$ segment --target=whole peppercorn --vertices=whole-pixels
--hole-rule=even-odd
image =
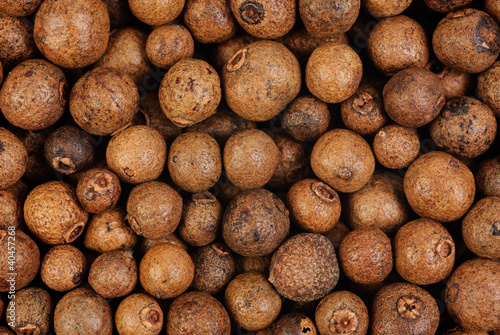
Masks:
[[[6,0],[0,4],[0,11],[11,16],[18,17],[22,17],[30,15],[34,13],[40,4],[44,0]]]
[[[304,178],[307,174],[309,170],[308,163],[308,158],[306,152],[306,145],[303,143],[299,143],[289,136],[282,133],[274,133],[272,137],[280,153],[279,162],[271,178],[267,184],[270,187],[274,189],[287,189],[294,183]]]
[[[131,122],[134,115],[139,110],[139,97],[137,87],[130,77],[126,74],[110,68],[106,68],[98,67],[84,74],[76,83],[71,90],[69,108],[75,122],[83,129],[93,135],[109,135],[121,129]]]
[[[29,59],[16,66],[7,76],[3,85],[0,91],[0,107],[5,118],[12,124],[18,127],[29,130],[39,130],[51,126],[62,116],[66,106],[68,95],[68,85],[64,73],[56,66],[42,59]]]
[[[51,326],[53,310],[52,299],[49,293],[43,289],[34,287],[30,287],[16,292],[15,297],[11,300],[15,307],[15,320],[12,324],[11,328],[18,334],[29,334],[44,335],[48,334]]]
[[[14,133],[21,141],[24,145],[28,154],[28,160],[25,172],[23,178],[30,181],[39,182],[47,181],[53,173],[53,170],[46,161],[44,155],[44,145],[46,140],[53,130],[52,127],[48,127],[39,131],[28,131],[20,129]]]
[[[440,222],[450,222],[458,219],[464,215],[473,203],[475,192],[475,184],[473,175],[469,169],[460,161],[449,154],[438,151],[434,151],[421,156],[410,165],[404,178],[404,191],[407,199],[412,209],[421,216],[429,218]]]
[[[148,36],[145,48],[147,56],[153,65],[163,68],[168,69],[181,59],[192,57],[194,52],[194,41],[188,29],[181,25],[173,24],[167,24],[154,29]]]
[[[79,204],[74,187],[64,182],[58,181],[49,181],[34,188],[28,195],[24,205],[24,213],[27,226],[35,235],[45,243],[53,245],[73,242],[83,231],[88,219],[89,215]]]
[[[37,13],[34,26],[34,37],[36,45],[45,57],[56,65],[68,68],[78,68],[87,66],[98,60],[104,53],[108,44],[110,27],[109,15],[106,6],[102,1],[94,0],[86,0],[77,2],[69,0],[49,0],[42,3]]]
[[[201,43],[220,43],[226,41],[237,33],[238,25],[231,11],[230,2],[226,0],[213,1],[203,0],[187,0],[183,16],[185,25],[190,31],[194,38]]]
[[[162,328],[164,320],[162,311],[157,301],[153,298],[145,294],[137,293],[128,296],[121,301],[116,311],[115,318],[115,323],[117,330],[120,335],[135,335],[139,334],[148,335],[158,335]]]
[[[21,231],[6,229],[1,229],[0,234],[0,292],[6,292],[13,291],[12,287],[12,283],[7,280],[11,279],[8,273],[10,273],[10,264],[12,264],[12,256],[9,260],[8,246],[10,241],[10,247],[14,241],[15,243],[15,249],[14,260],[16,273],[14,290],[19,290],[25,287],[32,282],[38,272],[40,264],[40,253],[37,244],[27,235]]]
[[[20,18],[13,17],[0,12],[0,60],[4,68],[10,68],[26,60],[34,57],[37,52],[37,48],[33,39],[33,30],[31,25],[27,21]]]
[[[496,79],[500,77],[500,62],[496,62],[489,68],[480,74],[477,80],[477,92],[482,101],[490,107],[497,117],[500,117],[500,100],[499,98],[500,86],[498,83],[498,79]]]
[[[322,135],[316,142],[311,153],[311,167],[314,173],[322,180],[334,189],[338,191],[347,193],[356,191],[363,187],[370,179],[375,169],[375,159],[372,151],[368,143],[359,135],[349,130],[343,129],[333,129]]]
[[[23,205],[28,192],[28,186],[24,181],[20,180],[17,183],[7,188],[0,189],[0,229],[6,229],[10,226],[19,229],[24,226]]]
[[[106,169],[95,168],[85,171],[79,179],[76,189],[77,196],[83,208],[90,213],[101,213],[114,207],[119,199],[121,192],[121,186],[118,177],[112,172]]]
[[[367,334],[369,322],[368,309],[362,300],[356,295],[348,291],[338,291],[328,295],[321,300],[316,309],[315,314],[315,320],[320,334],[325,335],[335,335],[339,334],[358,335]]]
[[[319,234],[309,233],[302,233],[292,237],[283,243],[272,256],[269,272],[269,280],[280,294],[281,296],[294,301],[311,301],[319,299],[325,296],[336,286],[339,276],[339,269],[334,247],[332,243],[325,237]]]
[[[282,36],[289,32],[295,24],[296,19],[296,1],[292,0],[256,0],[252,1],[240,0],[235,0],[230,2],[232,11],[238,22],[246,32],[258,38],[265,39],[274,39]]]
[[[247,330],[260,330],[269,326],[277,317],[281,310],[281,300],[280,296],[269,282],[262,274],[254,272],[247,272],[237,276],[230,282],[225,291],[224,296],[225,305],[229,313],[238,325]]]
[[[486,196],[500,196],[500,156],[490,159],[482,161],[479,165],[476,172],[475,177],[476,184],[477,188],[480,192]]]
[[[223,69],[228,62],[239,50],[244,48],[259,39],[253,36],[246,33],[242,33],[235,36],[224,42],[217,44],[214,51],[213,58],[214,65],[219,71]]]
[[[87,261],[85,256],[80,250],[73,246],[68,244],[64,244],[62,245],[54,246],[46,253],[42,261],[40,271],[42,281],[51,289],[59,292],[68,291],[74,289],[84,281],[84,277],[87,267]]]
[[[6,188],[13,185],[18,182],[25,172],[28,160],[28,157],[26,149],[22,142],[14,134],[2,127],[0,127],[0,189]]]
[[[405,283],[393,283],[385,286],[377,292],[373,300],[373,304],[371,312],[371,329],[373,335],[404,334],[402,333],[429,335],[435,334],[439,324],[439,309],[435,300],[427,291],[420,287],[413,284]]]
[[[413,128],[408,128],[397,124],[393,124],[384,127],[377,132],[373,141],[373,151],[378,162],[385,167],[392,169],[400,169],[408,166],[417,158],[420,151],[420,143],[417,131]]]
[[[494,63],[500,51],[500,29],[496,21],[485,12],[471,8],[467,8],[448,13],[438,24],[433,33],[432,42],[433,48],[437,57],[444,65],[457,70],[470,73],[478,73],[484,71]]]
[[[276,334],[289,335],[317,335],[318,332],[314,323],[308,316],[302,313],[289,313],[282,316],[271,326]]]
[[[184,8],[185,0],[129,0],[130,8],[134,16],[143,22],[149,25],[153,25],[157,26],[171,22],[179,16]]]
[[[362,2],[362,6],[365,11],[372,16],[375,17],[381,18],[395,16],[400,14],[408,8],[412,2],[412,0],[403,0],[395,2],[387,2],[384,0],[367,0]]]
[[[111,335],[113,332],[113,321],[111,308],[105,299],[90,289],[86,288],[77,288],[62,297],[55,307],[54,316],[54,330],[57,335],[73,335],[77,333],[83,334],[106,335]]]
[[[223,68],[222,73],[222,82],[226,101],[229,107],[237,114],[246,119],[253,121],[266,121],[271,119],[284,109],[299,93],[301,85],[301,74],[299,62],[289,49],[277,42],[262,40],[248,45],[236,52]]]
[[[448,280],[444,297],[446,307],[449,314],[459,325],[469,330],[482,331],[491,331],[496,329],[500,329],[500,319],[497,317],[500,312],[500,307],[498,303],[500,299],[500,293],[498,289],[500,285],[500,278],[498,274],[500,271],[500,263],[496,261],[492,260],[477,258],[466,262],[457,267]]]
[[[441,80],[443,84],[444,91],[446,100],[454,97],[470,95],[475,87],[475,76],[472,74],[452,69],[442,64],[436,60],[433,60],[428,63],[425,68],[436,74]]]
[[[314,96],[327,103],[339,103],[351,97],[356,91],[361,81],[363,70],[363,66],[361,60],[355,51],[349,45],[333,42],[329,42],[320,46],[313,51],[307,62],[305,79],[307,87]]]
[[[289,213],[282,201],[273,193],[264,189],[253,189],[240,194],[234,198],[226,208],[222,220],[222,235],[228,247],[233,251],[243,256],[263,256],[271,253],[281,244],[288,234],[290,225],[289,217]]]

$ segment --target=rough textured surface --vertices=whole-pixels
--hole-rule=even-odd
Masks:
[[[488,150],[493,143],[497,132],[497,123],[494,114],[490,108],[478,100],[471,97],[456,97],[447,101],[439,116],[431,123],[429,129],[430,135],[437,147],[447,152],[461,157],[474,158],[482,154]]]
[[[76,189],[77,196],[83,208],[90,213],[101,213],[114,207],[119,199],[121,192],[121,186],[118,176],[107,169],[95,168],[86,171],[82,174],[78,182]]]
[[[43,289],[34,287],[32,287],[17,291],[12,301],[15,305],[15,327],[11,327],[17,334],[24,335],[45,335],[49,333],[50,328],[52,321],[53,308],[52,299],[49,293]]]
[[[334,129],[322,135],[316,142],[311,153],[311,166],[314,173],[322,180],[334,189],[338,191],[348,193],[357,191],[365,185],[370,179],[375,169],[375,159],[369,144],[359,135],[349,130],[343,129]]]
[[[324,233],[332,229],[339,220],[341,212],[341,203],[338,194],[326,184],[316,179],[302,179],[294,184],[289,190],[286,197],[288,207],[290,210],[290,214],[295,223],[301,228],[306,231],[318,233]]]
[[[368,309],[362,300],[356,295],[348,291],[338,291],[328,295],[321,300],[316,309],[315,319],[320,335],[336,335],[340,334],[355,335],[362,335],[367,334],[369,323]]]
[[[500,117],[500,86],[499,82],[500,74],[500,62],[496,62],[489,68],[480,74],[477,80],[477,91],[478,95],[482,100],[486,104],[491,108],[497,117]]]
[[[0,326],[0,334],[3,335],[16,335],[11,331],[10,330],[10,329],[6,327]]]
[[[158,244],[167,243],[177,246],[186,251],[188,251],[188,245],[179,237],[174,233],[171,234],[163,238],[157,239],[153,239],[141,238],[140,240],[139,247],[139,251],[141,255],[144,255],[147,251],[153,247]]]
[[[410,222],[401,227],[398,231],[393,240],[395,264],[395,268],[402,278],[414,284],[421,285],[430,285],[446,279],[452,272],[455,260],[455,244],[450,234],[443,225],[437,222],[429,219],[422,218]]]
[[[18,127],[29,130],[37,130],[45,128],[54,124],[62,115],[66,106],[68,95],[68,85],[64,74],[59,68],[44,60],[40,59],[30,59],[18,65],[8,74],[0,91],[0,108],[6,119],[12,124]]]
[[[399,177],[390,173],[385,173],[380,171],[375,173],[367,184],[359,190],[346,196],[346,206],[344,206],[344,216],[351,228],[356,228],[373,226],[381,229],[384,233],[389,234],[393,233],[401,226],[408,221],[411,211],[405,196],[403,189],[403,180]]]
[[[282,315],[270,328],[275,332],[270,334],[291,335],[317,335],[318,332],[314,323],[308,316],[302,313],[290,313]]]
[[[118,27],[126,25],[130,22],[133,17],[129,7],[128,0],[102,0],[106,4],[109,16],[110,22],[111,27]]]
[[[157,67],[168,69],[181,59],[193,57],[194,49],[194,41],[188,29],[182,25],[174,24],[169,24],[158,27],[151,32],[147,38],[145,49],[149,60]]]
[[[449,99],[454,97],[472,95],[472,91],[475,89],[476,81],[476,77],[472,74],[452,69],[442,64],[436,60],[432,60],[427,64],[425,68],[436,74],[442,81],[445,95],[445,99]]]
[[[191,195],[191,201],[188,202],[183,210],[183,216],[180,224],[179,225],[178,232],[185,242],[193,246],[204,246],[214,241],[219,236],[223,209],[220,203],[214,195],[207,191]]]
[[[118,175],[121,180],[128,183],[137,184],[153,180],[159,177],[165,165],[167,154],[167,148],[166,143],[161,134],[156,130],[147,126],[137,125],[128,128],[120,132],[111,138],[106,150],[106,158],[109,169]]]
[[[139,270],[139,277],[142,287],[151,295],[160,299],[169,299],[174,298],[180,295],[189,288],[194,277],[194,265],[192,259],[186,251],[178,246],[166,243],[156,245],[147,251],[140,263]]]
[[[8,226],[13,226],[16,230],[22,228],[24,224],[23,205],[29,190],[28,185],[24,181],[21,180],[7,188],[0,189],[0,229],[7,229]]]
[[[237,22],[231,11],[229,0],[219,0],[215,1],[205,0],[187,0],[183,16],[185,24],[195,39],[202,43],[220,43],[226,41],[236,34],[238,27]]]
[[[42,281],[51,289],[57,291],[62,292],[71,290],[75,288],[83,282],[85,278],[85,273],[87,269],[87,261],[85,256],[80,250],[73,246],[68,244],[64,244],[53,247],[47,251],[42,261],[40,271]]]
[[[326,103],[310,95],[302,95],[298,97],[289,105],[287,107],[283,113],[282,126],[288,134],[297,141],[306,142],[313,142],[329,129],[331,117]]]
[[[20,18],[13,17],[2,13],[0,13],[0,60],[4,68],[10,68],[21,62],[33,57],[38,52],[33,38],[33,29],[28,23]]]
[[[485,160],[478,165],[477,170],[475,175],[475,179],[477,188],[483,195],[488,196],[500,196],[500,156],[491,159]]]
[[[295,24],[296,16],[296,0],[257,0],[253,1],[241,0],[232,0],[230,3],[232,11],[241,27],[248,33],[260,39],[274,39],[282,36],[289,32]]]
[[[437,117],[445,103],[444,89],[441,80],[429,70],[414,67],[400,71],[390,79],[383,89],[383,98],[386,111],[390,118],[402,126],[416,128],[427,124]]]
[[[208,134],[203,132],[189,132],[178,136],[173,142],[169,151],[167,163],[169,174],[175,184],[183,190],[193,193],[203,192],[208,190],[217,183],[222,171],[222,163],[221,150],[216,140]]]
[[[454,328],[444,332],[443,335],[488,335],[488,332],[474,331],[472,331],[466,330],[458,326]]]
[[[231,317],[235,320],[236,324],[247,330],[260,330],[266,328],[276,319],[280,312],[281,308],[281,298],[273,287],[262,274],[254,272],[247,272],[237,276],[230,282],[225,291],[224,296],[225,305]]]
[[[464,215],[473,203],[475,192],[475,186],[474,177],[470,170],[460,161],[449,154],[439,151],[435,151],[423,155],[410,165],[404,178],[404,191],[411,208],[418,214],[423,217],[427,217],[440,222],[450,222],[458,219]]]
[[[246,129],[232,135],[227,141],[224,147],[223,154],[223,160],[224,168],[228,178],[233,184],[242,189],[252,189],[264,186],[271,178],[279,162],[279,150],[272,138],[261,130],[255,129]]]
[[[414,20],[404,15],[400,15],[383,19],[374,27],[370,34],[368,41],[368,52],[371,59],[378,70],[387,75],[393,75],[403,69],[414,67],[423,68],[427,63],[429,59],[429,54],[428,41],[424,29]]]
[[[334,246],[336,251],[338,252],[338,248],[339,248],[342,241],[347,235],[351,230],[346,224],[341,221],[338,221],[334,227],[328,231],[322,234],[326,237],[331,241]]]
[[[266,121],[271,119],[284,109],[299,93],[301,85],[301,72],[299,62],[289,49],[277,42],[271,41],[257,41],[246,46],[236,52],[223,68],[222,73],[222,79],[225,98],[228,105],[235,113],[249,120],[256,121]]]
[[[409,7],[413,0],[404,0],[393,2],[395,1],[379,0],[365,0],[362,4],[364,10],[369,14],[374,17],[382,18],[387,17],[395,16],[400,14]]]
[[[54,313],[54,331],[59,335],[73,335],[77,332],[81,335],[111,335],[113,332],[112,310],[107,301],[99,295],[90,289],[86,288],[78,288],[64,295],[61,300],[56,305]]]
[[[215,113],[221,99],[221,89],[219,76],[213,67],[208,63],[200,59],[188,58],[184,58],[175,63],[169,70],[163,79],[160,86],[159,93],[159,99],[161,107],[166,116],[176,125],[180,127],[186,127],[203,120]]]
[[[34,37],[36,45],[46,58],[55,64],[67,68],[78,68],[87,66],[98,60],[104,53],[108,44],[110,27],[109,15],[106,6],[102,1],[96,0],[73,1],[69,0],[46,0],[41,5],[37,13],[34,28]]]
[[[351,97],[357,90],[361,80],[363,71],[363,66],[361,60],[356,52],[349,46],[345,44],[334,42],[330,42],[317,47],[312,53],[308,60],[305,71],[306,72],[305,79],[307,87],[314,96],[327,103],[339,103]]]
[[[500,2],[497,0],[485,0],[484,3],[485,10],[498,21],[499,21],[500,17]]]
[[[24,205],[24,210],[25,220],[28,227],[39,239],[48,244],[53,245],[73,242],[83,231],[90,215],[81,207],[76,194],[75,189],[72,185],[59,181],[49,181],[34,188],[28,195]]]
[[[437,57],[444,65],[457,70],[470,73],[478,73],[484,71],[494,63],[500,51],[500,29],[496,21],[486,13],[476,9],[466,8],[455,12],[451,12],[439,22],[433,34],[432,41],[433,48]]]
[[[371,315],[371,329],[373,335],[412,334],[431,335],[435,334],[439,324],[439,309],[435,300],[427,291],[420,287],[409,283],[395,283],[384,286],[374,297]]]
[[[500,306],[497,301],[500,301],[500,278],[497,273],[500,273],[500,263],[496,261],[478,258],[466,262],[460,265],[453,273],[450,277],[447,283],[444,299],[449,314],[458,324],[467,329],[479,331],[491,331],[496,329],[500,329],[500,320],[498,316],[500,313]]]
[[[27,235],[21,231],[15,231],[15,235],[8,233],[12,230],[0,230],[0,292],[6,292],[11,291],[11,282],[6,281],[12,278],[8,275],[9,271],[9,256],[8,249],[9,243],[15,243],[16,251],[14,256],[15,258],[15,267],[17,274],[15,278],[15,289],[19,290],[30,284],[37,274],[40,264],[40,253],[37,244]],[[15,240],[11,237],[15,236]]]
[[[28,155],[28,159],[25,172],[23,176],[26,180],[37,182],[45,181],[49,179],[53,172],[53,170],[48,164],[45,159],[43,151],[45,141],[53,130],[52,126],[38,131],[30,131],[19,129],[14,134],[19,138],[26,148]]]
[[[127,220],[136,234],[149,238],[157,239],[162,238],[174,232],[180,221],[182,213],[182,198],[175,190],[168,185],[164,183],[156,181],[151,181],[139,185],[133,188],[127,200]]]
[[[126,250],[134,247],[137,242],[138,238],[132,229],[125,223],[126,212],[122,207],[118,207],[93,215],[89,222],[85,233],[84,244],[86,248],[101,253],[117,250]]]
[[[134,115],[139,110],[139,96],[137,88],[135,84],[129,76],[114,69],[98,67],[86,73],[76,82],[71,91],[69,106],[70,111],[73,118],[78,125],[86,131],[95,135],[109,135],[121,129],[131,122]]]
[[[13,185],[18,182],[25,172],[28,160],[28,157],[26,149],[22,142],[13,133],[2,127],[0,127],[0,189],[6,188]]]
[[[325,237],[321,235],[312,233],[302,233],[292,237],[283,243],[273,255],[269,271],[269,280],[283,297],[295,301],[311,301],[319,299],[325,296],[336,286],[339,276],[339,269],[334,247],[332,243]]]
[[[473,1],[471,0],[424,0],[427,5],[433,10],[437,12],[444,13],[446,13],[466,6]]]
[[[221,71],[232,57],[241,49],[246,47],[259,39],[253,36],[246,33],[242,33],[235,36],[224,42],[217,44],[214,50],[214,58],[213,62],[217,70]]]
[[[467,248],[480,257],[491,258],[491,259],[500,260],[500,218],[497,213],[500,213],[500,196],[484,198],[478,201],[470,210],[462,221],[462,235]]]
[[[378,131],[373,141],[373,150],[377,161],[385,167],[392,169],[401,169],[409,166],[418,156],[420,152],[420,140],[416,129],[404,127],[397,124],[385,126]]]
[[[130,8],[135,17],[149,25],[162,25],[170,22],[177,18],[181,13],[185,4],[185,0],[129,0]]]
[[[137,293],[128,296],[121,302],[116,311],[115,318],[115,323],[117,330],[120,335],[135,335],[139,334],[148,335],[158,335],[162,329],[164,318],[161,307],[155,299],[143,293]]]
[[[271,260],[272,254],[262,256],[253,256],[246,257],[235,254],[236,260],[237,273],[254,272],[258,272],[268,276],[269,272],[269,268]]]
[[[4,0],[0,5],[0,11],[8,15],[15,17],[22,17],[30,15],[34,13],[40,4],[44,0]]]
[[[300,17],[302,20],[307,31],[314,37],[331,37],[346,32],[351,28],[359,14],[360,6],[360,0],[349,0],[345,1],[341,0],[336,0],[332,1],[326,0],[317,1],[311,0],[299,0],[298,4]]]
[[[290,228],[289,213],[282,201],[273,193],[264,189],[253,189],[245,192],[235,197],[225,209],[222,221],[222,235],[226,243],[231,250],[243,256],[262,256],[272,253],[283,241],[287,236]]]

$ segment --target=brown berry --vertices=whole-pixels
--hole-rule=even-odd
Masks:
[[[130,8],[135,17],[147,24],[156,26],[171,22],[179,16],[184,8],[185,0],[129,0]]]
[[[500,100],[498,96],[500,89],[500,85],[498,85],[498,79],[496,79],[500,77],[500,62],[496,62],[489,68],[480,74],[477,80],[477,94],[481,97],[482,101],[490,107],[497,117],[500,117]]]
[[[21,179],[26,169],[28,158],[27,152],[25,147],[18,137],[3,127],[0,127],[0,189],[6,188],[13,185]]]
[[[409,166],[418,156],[420,152],[420,141],[416,129],[404,127],[397,124],[392,124],[384,127],[377,132],[373,141],[373,151],[378,162],[385,167],[392,169],[401,169]]]
[[[424,0],[427,5],[433,10],[437,12],[444,13],[446,13],[468,5],[468,4],[472,2],[472,0]]]
[[[288,313],[280,317],[271,327],[275,332],[270,334],[291,335],[317,335],[318,332],[314,323],[308,316],[302,313]]]
[[[22,177],[30,181],[39,182],[48,180],[54,171],[45,160],[44,153],[44,145],[46,140],[53,130],[52,127],[48,127],[39,131],[30,131],[19,129],[14,134],[19,138],[26,148],[28,155],[28,159],[25,172]]]
[[[395,2],[388,2],[384,0],[365,0],[362,4],[364,10],[369,14],[374,17],[381,18],[395,16],[400,14],[408,8],[412,2],[412,0],[403,0]]]
[[[72,290],[81,284],[84,280],[85,273],[87,269],[87,261],[85,256],[80,250],[73,246],[68,244],[64,244],[62,245],[54,246],[46,253],[42,261],[40,271],[42,281],[51,289],[57,291],[62,292]]]
[[[318,139],[321,135],[327,131],[330,125],[331,116],[328,107],[326,103],[310,95],[301,95],[295,99],[290,105],[288,105],[283,114],[282,126],[288,134],[297,141],[304,142],[312,142]]]
[[[213,58],[214,66],[220,71],[236,53],[241,49],[258,40],[257,38],[251,35],[244,33],[242,33],[235,36],[224,42],[217,44],[215,48]]]
[[[163,313],[157,301],[153,298],[145,294],[137,293],[128,296],[121,301],[116,311],[115,318],[115,322],[117,330],[120,335],[134,335],[138,334],[149,335],[158,335],[162,328],[164,320],[163,317]]]
[[[108,12],[110,21],[111,28],[123,26],[129,24],[133,16],[131,12],[128,4],[128,0],[103,0],[107,7]]]
[[[432,61],[427,64],[425,68],[436,74],[441,80],[443,84],[444,91],[446,100],[454,97],[470,95],[475,87],[476,83],[476,77],[472,74],[452,69],[444,65],[437,61]]]
[[[106,169],[93,168],[83,173],[78,182],[76,190],[77,196],[83,208],[90,213],[101,213],[114,207],[119,199],[121,192],[121,186],[118,177],[112,172]]]
[[[33,30],[31,25],[25,20],[7,15],[0,12],[0,60],[4,68],[10,68],[26,60],[35,57],[37,50],[33,37]]]
[[[52,299],[49,293],[43,289],[34,287],[30,287],[16,292],[14,297],[9,303],[15,304],[15,321],[11,327],[17,334],[34,335],[48,335],[52,321],[53,308]]]
[[[181,25],[173,24],[166,24],[155,29],[148,35],[145,47],[147,56],[153,65],[162,68],[168,69],[181,59],[192,57],[194,52],[194,41],[188,29]]]
[[[475,179],[477,188],[480,192],[486,196],[500,196],[500,156],[490,159],[482,161],[478,166],[477,171],[475,175]]]
[[[0,4],[0,11],[11,16],[18,17],[22,17],[30,15],[34,13],[40,4],[44,0],[6,0]]]
[[[333,228],[322,234],[326,237],[331,241],[334,246],[337,253],[338,253],[338,248],[339,248],[342,241],[347,235],[351,230],[346,224],[341,221],[338,221]]]
[[[158,244],[167,243],[177,246],[186,251],[188,251],[188,246],[185,242],[184,240],[179,237],[174,233],[172,233],[163,238],[157,239],[148,239],[143,237],[140,239],[139,246],[139,250],[141,255],[144,255],[147,251],[153,247]]]
[[[309,171],[308,162],[308,158],[306,152],[306,145],[303,143],[299,143],[289,136],[282,133],[273,133],[272,137],[280,153],[279,162],[271,178],[267,184],[270,187],[274,189],[287,189],[294,183],[304,178]]]
[[[207,0],[187,0],[183,16],[185,24],[195,39],[202,43],[218,43],[226,41],[237,33],[238,25],[231,11],[230,2],[226,0],[211,1]]]
[[[7,188],[0,189],[0,229],[6,229],[10,226],[20,230],[24,225],[23,205],[29,189],[27,185],[24,181],[20,180],[17,183]]]

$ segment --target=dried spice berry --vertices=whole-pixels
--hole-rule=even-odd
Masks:
[[[47,181],[52,175],[54,170],[49,165],[46,161],[43,153],[45,141],[53,130],[52,126],[38,131],[28,131],[20,129],[14,133],[19,138],[26,148],[28,155],[28,160],[25,173],[22,177],[29,181],[40,182]]]
[[[404,127],[397,124],[392,124],[384,127],[378,131],[373,141],[373,151],[378,162],[385,167],[392,169],[401,169],[409,166],[418,156],[420,152],[420,141],[416,129]]]
[[[17,183],[7,188],[0,189],[0,229],[6,229],[10,226],[15,228],[16,230],[22,228],[24,224],[23,205],[29,190],[27,184],[23,180],[19,180]]]
[[[0,12],[0,60],[4,68],[10,68],[26,60],[35,57],[37,50],[33,37],[33,30],[31,25],[27,21],[20,18],[13,17]]]
[[[128,0],[103,0],[107,7],[108,12],[110,21],[111,28],[123,26],[129,23],[133,17],[128,4]]]
[[[208,1],[210,0],[187,0],[183,16],[185,25],[190,31],[194,38],[201,43],[220,43],[226,41],[237,33],[238,25],[231,11],[229,0]]]
[[[134,335],[138,334],[149,335],[158,335],[162,329],[164,318],[161,307],[155,299],[143,293],[137,293],[128,296],[124,299],[121,302],[116,310],[115,319],[115,323],[117,330],[120,335]]]
[[[51,289],[57,291],[62,292],[72,290],[81,284],[84,280],[85,273],[87,269],[87,261],[85,256],[80,250],[73,246],[68,244],[64,244],[62,245],[54,246],[46,253],[42,261],[40,271],[42,281]]]
[[[236,53],[241,49],[258,40],[257,38],[251,35],[244,33],[242,33],[235,36],[224,42],[217,44],[214,50],[213,57],[213,64],[216,69],[221,70]]]
[[[174,65],[178,61],[184,58],[189,58],[193,56],[194,50],[194,41],[188,29],[181,25],[173,24],[167,24],[154,29],[147,38],[145,49],[148,57],[152,64],[158,67],[168,69]]]
[[[157,239],[140,238],[139,249],[140,255],[144,255],[147,251],[153,247],[158,244],[167,243],[177,246],[186,251],[188,251],[188,246],[184,241],[184,240],[179,237],[174,233],[173,233],[163,238]]]
[[[0,127],[0,189],[6,188],[13,185],[18,182],[25,172],[28,160],[28,157],[26,149],[22,142],[12,133],[3,127]]]
[[[425,68],[436,74],[442,81],[445,95],[445,98],[448,99],[455,97],[462,96],[466,96],[471,94],[473,89],[475,88],[476,80],[475,76],[472,74],[452,69],[442,64],[436,60],[433,60],[428,63]]]
[[[22,17],[30,15],[34,13],[37,9],[40,4],[43,0],[5,0],[0,5],[0,11],[11,16],[18,17]]]
[[[52,322],[53,312],[52,298],[48,292],[42,288],[30,287],[17,292],[9,304],[12,303],[15,307],[15,320],[12,324],[11,328],[18,334],[22,334],[45,335],[49,333],[50,327]]]
[[[76,189],[77,196],[83,208],[90,213],[101,213],[114,207],[119,199],[121,192],[121,186],[118,177],[112,172],[106,169],[95,168],[85,171],[79,179]]]
[[[424,0],[427,5],[433,10],[438,12],[445,13],[461,8],[466,6],[472,2],[472,0]]]
[[[496,156],[498,157],[482,161],[478,166],[475,175],[476,186],[479,191],[486,196],[500,196],[500,156]]]
[[[384,0],[367,0],[362,3],[363,9],[369,14],[374,17],[382,18],[387,17],[395,16],[400,14],[408,8],[412,2],[412,0],[403,0],[395,2],[388,2]]]
[[[500,75],[500,62],[496,62],[489,68],[480,74],[477,80],[477,92],[482,101],[490,107],[493,111],[497,117],[500,117],[500,85],[498,85],[498,79]]]
[[[314,323],[308,316],[302,313],[288,313],[280,317],[271,327],[276,334],[289,335],[317,335],[318,332]]]
[[[134,16],[143,22],[149,25],[156,25],[156,26],[171,22],[179,16],[184,8],[185,0],[129,0],[129,6]]]

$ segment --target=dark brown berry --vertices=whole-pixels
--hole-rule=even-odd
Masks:
[[[188,29],[182,25],[172,24],[167,24],[154,29],[147,38],[145,49],[148,57],[152,64],[158,67],[168,69],[174,65],[179,60],[192,57],[194,52],[194,41]]]
[[[42,261],[40,271],[42,281],[51,289],[57,291],[62,292],[71,290],[77,287],[84,281],[87,268],[87,261],[85,256],[80,250],[73,246],[68,244],[54,246],[46,253]]]
[[[26,60],[35,57],[37,50],[33,37],[33,30],[31,25],[27,21],[20,18],[13,17],[0,12],[0,60],[4,68],[10,68]]]
[[[306,152],[306,145],[296,141],[288,135],[281,133],[274,133],[272,137],[280,153],[278,164],[271,178],[267,184],[270,187],[274,189],[287,189],[294,183],[304,178],[309,171],[308,162],[308,158]]]
[[[47,335],[51,327],[53,310],[52,298],[48,292],[43,289],[34,287],[26,288],[15,293],[15,297],[9,303],[15,304],[15,318],[14,327],[10,326],[17,334],[24,335]]]
[[[331,116],[328,107],[326,103],[310,95],[303,95],[296,98],[285,110],[283,114],[282,126],[289,135],[296,140],[302,142],[312,142],[316,140],[325,132],[327,131],[330,125]]]
[[[185,24],[195,39],[202,43],[220,43],[226,41],[237,33],[238,25],[231,11],[229,0],[208,1],[210,0],[187,0],[183,16]]]
[[[479,164],[475,177],[477,189],[486,196],[500,196],[500,156],[491,159],[485,160]]]

